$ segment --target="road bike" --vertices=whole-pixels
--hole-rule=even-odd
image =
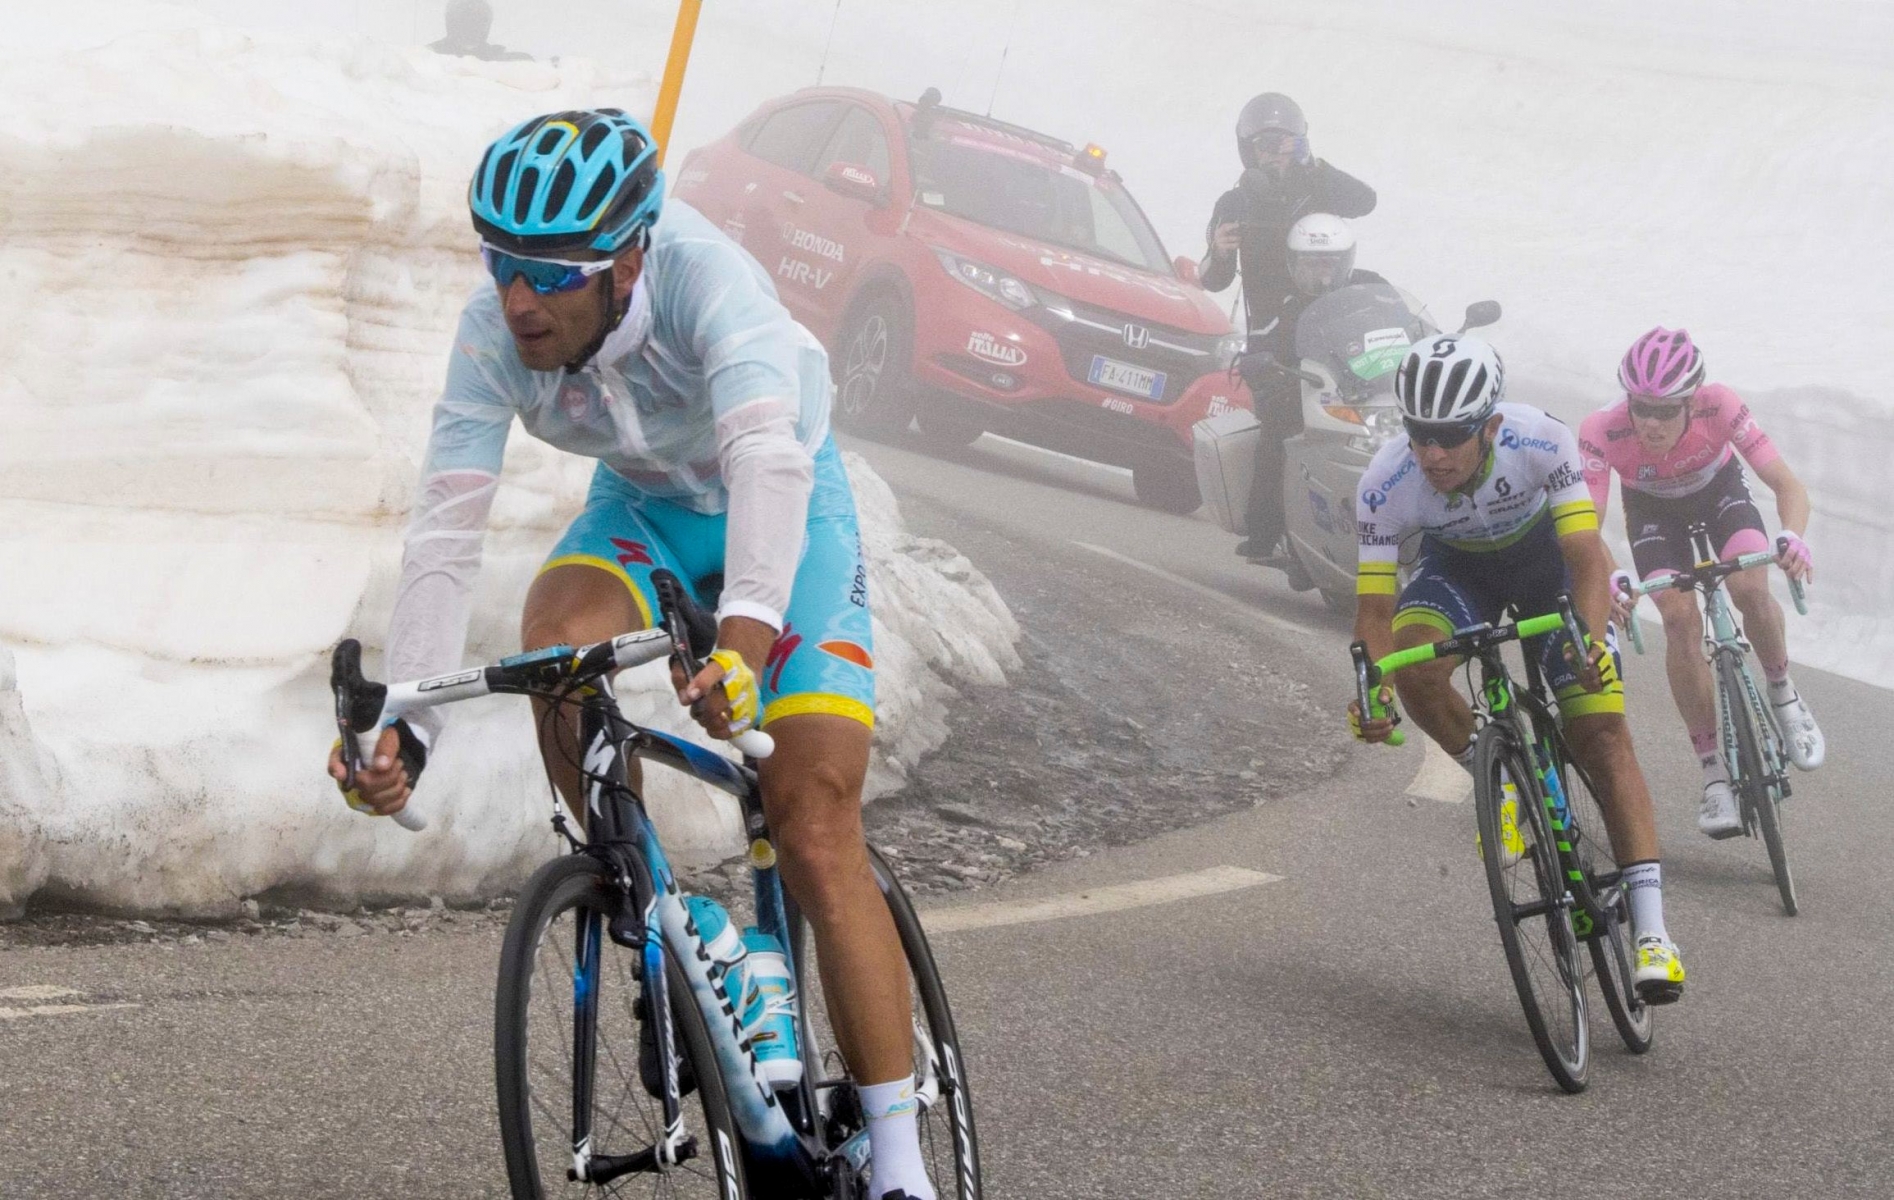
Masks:
[[[1401,651],[1371,663],[1363,642],[1351,645],[1360,711],[1376,718],[1387,715],[1377,696],[1382,680],[1400,670],[1440,658],[1461,657],[1479,663],[1481,679],[1473,693],[1475,810],[1480,851],[1501,941],[1531,1035],[1551,1075],[1567,1093],[1587,1087],[1591,1051],[1585,983],[1593,975],[1622,1041],[1633,1054],[1649,1050],[1654,1034],[1651,1007],[1636,993],[1628,894],[1610,847],[1597,789],[1570,751],[1534,654],[1525,654],[1527,687],[1518,689],[1501,651],[1509,643],[1565,631],[1575,647],[1585,645],[1569,595],[1560,595],[1560,611],[1495,626],[1487,622],[1456,631],[1450,638]],[[1388,740],[1397,746],[1405,741],[1398,729]]]
[[[860,1103],[839,1053],[822,1051],[829,1031],[813,995],[819,976],[805,921],[782,887],[754,766],[773,747],[768,735],[753,730],[734,740],[744,763],[625,718],[616,701],[611,677],[618,671],[669,657],[690,677],[715,642],[715,625],[674,576],[659,572],[662,626],[582,647],[552,646],[438,677],[394,686],[370,682],[361,673],[359,642],[346,639],[333,652],[332,686],[350,774],[345,791],[385,723],[420,709],[496,693],[531,695],[547,702],[545,720],[577,708],[586,818],[576,828],[556,800],[552,823],[568,851],[538,869],[517,898],[503,944],[496,991],[495,1060],[501,1135],[512,1196],[798,1197],[863,1200],[873,1166]],[[757,926],[783,946],[796,997],[794,1014],[803,1069],[794,1087],[772,1087],[691,912],[625,764],[634,757],[684,772],[738,799],[748,840]],[[939,1196],[976,1200],[982,1195],[978,1145],[965,1064],[944,987],[919,920],[887,860],[870,847],[872,870],[899,934],[910,974],[912,1040],[922,1151]]]
[[[1777,562],[1777,553],[1762,550],[1719,562],[1714,554],[1705,524],[1697,523],[1689,528],[1696,567],[1631,585],[1634,598],[1666,590],[1696,590],[1701,596],[1705,612],[1703,650],[1714,676],[1719,746],[1732,788],[1739,800],[1743,835],[1763,838],[1784,913],[1793,916],[1800,911],[1781,826],[1781,803],[1791,796],[1786,739],[1756,680],[1750,645],[1746,642],[1723,583],[1731,574]],[[1807,615],[1806,595],[1801,581],[1790,579],[1790,592],[1798,613]],[[1639,623],[1633,618],[1629,624],[1635,646],[1640,655],[1645,650]]]

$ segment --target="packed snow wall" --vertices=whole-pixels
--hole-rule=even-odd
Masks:
[[[460,304],[482,282],[464,210],[464,184],[484,142],[526,114],[593,103],[648,108],[654,81],[585,62],[484,64],[349,38],[320,40],[199,27],[199,15],[152,5],[82,2],[0,48],[0,421],[0,640],[14,657],[0,680],[0,911],[31,895],[103,906],[210,911],[271,888],[352,897],[430,892],[465,897],[509,886],[552,851],[551,810],[523,701],[501,698],[460,706],[416,799],[433,823],[420,837],[345,810],[321,767],[333,735],[326,652],[341,635],[362,636],[376,671],[419,454]],[[851,457],[871,568],[882,723],[870,788],[884,790],[944,732],[938,712],[950,677],[1000,682],[1017,628],[991,586],[952,548],[906,535],[888,488]],[[482,659],[517,650],[517,611],[532,572],[582,500],[590,466],[520,435],[513,438],[480,581],[469,655]],[[707,789],[653,770],[650,802],[680,859],[704,861],[738,850],[734,807]],[[623,681],[628,712],[661,728],[689,731],[655,664]],[[85,34],[117,20],[125,32],[100,46]]]

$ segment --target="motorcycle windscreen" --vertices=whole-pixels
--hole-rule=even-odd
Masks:
[[[1299,318],[1296,330],[1296,352],[1300,358],[1321,363],[1337,381],[1343,402],[1360,404],[1391,393],[1393,373],[1409,346],[1429,331],[1424,315],[1414,309],[1401,291],[1387,283],[1363,283],[1341,288],[1312,302]]]

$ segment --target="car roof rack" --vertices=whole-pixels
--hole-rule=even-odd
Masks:
[[[938,88],[928,87],[917,104],[917,117],[922,123],[921,133],[926,134],[925,123],[936,116],[945,117],[960,123],[1005,133],[1022,138],[1069,155],[1077,156],[1078,150],[1072,143],[1019,125],[969,111],[947,106],[941,103],[941,93]]]

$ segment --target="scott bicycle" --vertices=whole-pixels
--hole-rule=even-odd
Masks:
[[[1387,714],[1377,697],[1381,681],[1397,671],[1441,658],[1478,659],[1482,678],[1474,691],[1475,807],[1480,853],[1508,966],[1534,1042],[1554,1079],[1569,1093],[1587,1087],[1591,1049],[1585,988],[1587,975],[1594,975],[1614,1024],[1630,1052],[1649,1050],[1654,1035],[1651,1009],[1633,987],[1634,960],[1627,893],[1608,841],[1603,810],[1587,772],[1575,761],[1553,708],[1534,654],[1525,655],[1528,687],[1518,690],[1501,652],[1505,644],[1565,630],[1575,647],[1585,645],[1569,595],[1560,595],[1560,611],[1494,627],[1485,623],[1460,630],[1447,639],[1400,651],[1372,663],[1359,640],[1352,645],[1359,710],[1377,719]],[[1388,740],[1397,746],[1405,740],[1398,730]]]
[[[817,981],[806,923],[781,886],[752,756],[768,755],[771,739],[753,731],[736,739],[744,764],[625,718],[615,699],[611,678],[617,671],[670,657],[690,676],[714,644],[715,626],[674,577],[659,573],[663,626],[583,647],[553,646],[432,679],[389,686],[362,677],[359,642],[343,641],[334,651],[332,684],[350,771],[357,770],[383,724],[418,709],[502,692],[547,700],[547,719],[568,706],[578,709],[586,819],[576,830],[555,798],[552,825],[570,850],[539,869],[522,889],[504,939],[496,991],[495,1064],[501,1135],[512,1195],[523,1200],[549,1196],[786,1197],[862,1200],[872,1168],[860,1104],[839,1055],[820,1049],[826,1026],[803,981]],[[736,797],[748,836],[757,925],[783,947],[797,1001],[794,1010],[802,1068],[799,1082],[779,1090],[766,1077],[719,966],[701,936],[626,765],[631,757],[662,764]],[[914,999],[912,1051],[923,1156],[940,1196],[976,1200],[982,1195],[978,1147],[965,1067],[945,992],[919,920],[886,859],[870,848],[872,868],[903,945]]]
[[[1731,574],[1777,562],[1777,553],[1759,551],[1722,561],[1716,560],[1705,524],[1697,523],[1689,528],[1696,567],[1631,585],[1633,598],[1665,590],[1695,590],[1701,594],[1705,613],[1703,651],[1713,670],[1720,749],[1731,785],[1739,800],[1743,834],[1763,839],[1784,912],[1792,916],[1799,912],[1795,886],[1781,828],[1780,805],[1791,795],[1786,742],[1771,706],[1765,702],[1752,667],[1751,647],[1744,639],[1723,583]],[[1790,579],[1790,592],[1798,613],[1807,615],[1806,595],[1801,581]],[[1638,653],[1645,652],[1639,623],[1633,618],[1628,624]]]

